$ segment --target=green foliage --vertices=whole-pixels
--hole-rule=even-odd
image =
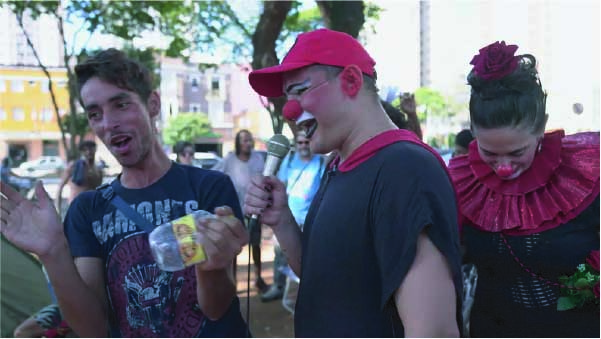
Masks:
[[[292,6],[291,10],[286,18],[282,32],[281,38],[285,39],[292,34],[296,35],[299,32],[304,32],[316,29],[323,24],[323,19],[317,6],[307,9],[302,10],[302,3],[295,1]]]
[[[380,20],[380,13],[382,12],[382,8],[375,3],[367,1],[369,2],[364,2],[364,16],[365,18],[364,29],[368,30],[373,33],[377,33],[375,27],[376,23]]]
[[[169,119],[166,126],[163,131],[163,139],[166,144],[173,145],[179,141],[184,141],[193,142],[197,139],[202,137],[209,138],[217,138],[221,136],[213,132],[210,122],[206,114],[202,113],[179,113],[179,114]]]
[[[560,292],[562,297],[558,298],[557,311],[563,311],[572,309],[582,307],[588,304],[599,304],[599,298],[596,298],[592,290],[594,286],[599,283],[599,273],[588,264],[580,264],[573,275],[569,276],[563,276],[559,277],[559,282],[562,284]]]
[[[418,112],[418,117],[420,121],[424,121],[429,113],[434,117],[446,117],[453,116],[455,112],[451,112],[449,103],[450,99],[444,96],[439,92],[429,88],[423,87],[415,90],[415,96]]]
[[[71,125],[71,119],[75,119],[74,123],[75,129],[72,134],[77,136],[82,137],[90,131],[88,121],[86,115],[81,113],[71,115],[73,114],[67,114],[63,115],[60,119],[60,123],[66,131]]]
[[[417,114],[420,122],[424,122],[429,114],[433,117],[438,118],[444,118],[453,117],[462,110],[467,108],[454,101],[452,97],[445,96],[438,91],[425,87],[417,89],[414,94],[417,107]],[[400,108],[400,99],[397,98],[390,103],[395,107]]]
[[[186,58],[194,51],[209,53],[226,46],[230,47],[231,54],[227,61],[232,62],[247,62],[253,54],[252,36],[259,18],[244,19],[237,15],[227,1],[139,1],[80,0],[76,1],[0,1],[0,6],[8,6],[16,13],[22,13],[26,10],[31,10],[34,17],[42,13],[47,13],[67,22],[83,22],[79,31],[98,32],[115,36],[130,41],[148,31],[159,31],[171,39],[163,52],[166,56]],[[377,19],[380,10],[376,4],[350,1],[327,1],[319,2],[319,6],[327,9],[327,14],[320,10],[317,4],[308,9],[302,1],[292,1],[292,10],[287,18],[275,44],[281,53],[285,42],[299,33],[325,26],[328,21],[333,29],[341,30],[355,36],[366,20]],[[76,87],[70,84],[72,101],[77,102],[77,93],[72,89]],[[76,54],[75,50],[69,51],[65,48],[68,59]],[[272,118],[282,115],[279,110],[273,110]]]
[[[446,144],[447,145],[452,148],[454,147],[456,138],[456,133],[450,133],[447,135]]]

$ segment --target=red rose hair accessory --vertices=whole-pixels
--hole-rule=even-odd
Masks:
[[[506,45],[504,41],[498,42],[498,41],[479,50],[479,54],[474,56],[470,63],[473,67],[473,71],[476,75],[484,80],[498,80],[510,74],[518,67],[519,57],[514,55],[518,48],[518,45]]]

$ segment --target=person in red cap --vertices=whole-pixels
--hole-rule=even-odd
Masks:
[[[335,151],[340,155],[331,164],[310,207],[301,233],[288,206],[285,185],[274,177],[255,177],[248,188],[244,208],[246,214],[261,214],[262,223],[272,227],[292,269],[301,279],[295,313],[295,336],[300,337],[373,337],[403,336],[414,337],[456,337],[460,334],[462,289],[455,195],[444,165],[434,150],[425,145],[411,132],[398,129],[387,116],[380,103],[376,85],[375,63],[359,42],[347,34],[325,29],[321,29],[298,35],[296,42],[280,65],[250,72],[249,81],[256,92],[267,97],[288,96],[283,115],[294,122],[312,139],[311,151],[324,154]]]

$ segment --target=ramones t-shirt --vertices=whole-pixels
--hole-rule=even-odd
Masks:
[[[175,272],[160,271],[152,256],[148,241],[148,234],[127,218],[109,202],[102,197],[99,191],[89,191],[79,195],[71,205],[67,214],[64,227],[73,257],[99,257],[104,263],[106,284],[111,312],[111,334],[127,337],[242,337],[247,335],[247,328],[241,316],[238,297],[234,298],[227,313],[217,321],[211,321],[204,315],[197,302],[195,269],[191,267]],[[213,213],[216,207],[224,205],[230,206],[241,221],[242,215],[235,190],[229,177],[218,172],[173,163],[168,172],[155,183],[143,189],[127,189],[118,182],[114,191],[135,210],[153,224],[157,226],[200,209]]]

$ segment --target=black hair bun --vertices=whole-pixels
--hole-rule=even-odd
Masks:
[[[536,67],[536,60],[534,56],[529,54],[519,55],[518,67],[511,73],[500,79],[489,80],[481,79],[472,69],[467,78],[468,83],[471,87],[472,95],[477,95],[483,100],[489,100],[510,94],[521,94],[530,93],[534,91],[542,91],[542,87]]]

